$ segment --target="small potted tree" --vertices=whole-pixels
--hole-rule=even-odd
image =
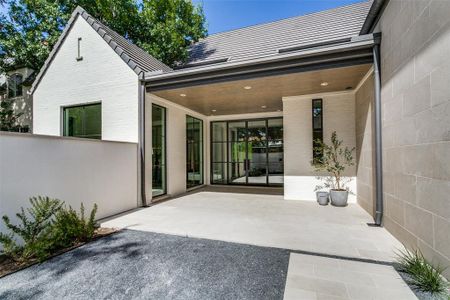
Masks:
[[[331,144],[329,145],[320,140],[315,141],[316,146],[314,150],[322,154],[321,159],[314,159],[311,163],[316,172],[325,172],[329,174],[329,176],[325,178],[325,187],[330,189],[330,196],[331,204],[335,206],[347,206],[349,189],[346,186],[346,180],[343,175],[346,167],[354,165],[353,153],[355,148],[350,149],[343,146],[343,141],[338,139],[336,131],[333,131],[331,138]]]

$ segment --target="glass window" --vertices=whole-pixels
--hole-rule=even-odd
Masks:
[[[152,195],[153,197],[162,195],[166,193],[166,109],[158,105],[152,104]]]
[[[284,166],[283,159],[283,122],[282,118],[270,118],[263,119],[211,122],[211,183],[218,184],[283,185]]]
[[[312,121],[313,119],[312,126],[313,130],[312,134],[313,140],[313,161],[318,162],[321,158],[324,153],[316,148],[320,145],[320,141],[323,141],[323,106],[322,99],[312,99]]]
[[[11,98],[18,97],[22,96],[23,90],[22,92],[22,88],[23,76],[19,74],[15,74],[8,77],[8,97]]]
[[[203,121],[196,118],[190,116],[186,116],[186,159],[187,157],[186,167],[187,177],[186,175],[187,184],[187,188],[189,188],[203,184]]]
[[[80,106],[66,107],[63,110],[63,135],[67,136],[83,138],[101,139],[101,129],[102,125],[101,112],[101,103],[84,105]]]

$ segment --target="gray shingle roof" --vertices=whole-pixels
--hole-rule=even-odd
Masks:
[[[189,62],[184,66],[203,64],[216,61],[236,61],[275,55],[288,48],[310,45],[319,45],[324,42],[337,41],[358,35],[373,1],[366,1],[332,9],[258,25],[251,26],[226,32],[211,35],[193,45],[190,50]]]
[[[142,49],[127,40],[122,36],[99,21],[94,18],[81,8],[77,8],[80,10],[80,14],[99,34],[121,57],[136,73],[156,71],[162,70],[163,71],[170,71],[172,69],[146,52]]]
[[[146,72],[159,71],[171,71],[172,69],[143,50],[125,39],[125,38],[97,20],[90,15],[82,8],[78,6],[72,14],[66,26],[41,69],[37,75],[32,87],[31,92],[35,90],[57,52],[62,45],[66,37],[78,16],[81,17],[87,21],[91,26],[105,41],[138,76]]]

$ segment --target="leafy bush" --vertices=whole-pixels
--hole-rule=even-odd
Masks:
[[[95,217],[97,206],[95,203],[88,220],[85,217],[85,209],[83,204],[81,204],[79,215],[70,205],[69,208],[60,210],[56,215],[55,221],[53,225],[52,240],[55,247],[60,248],[69,247],[80,242],[85,242],[93,238],[96,226]]]
[[[448,294],[448,284],[442,276],[443,269],[439,267],[434,267],[428,262],[426,260],[420,250],[415,250],[411,251],[405,248],[405,250],[399,252],[397,260],[399,266],[399,270],[409,275],[408,283],[417,290],[421,292],[426,292],[434,295],[450,297]]]
[[[63,204],[60,200],[42,196],[30,198],[31,207],[26,210],[22,207],[21,212],[16,214],[20,222],[20,225],[13,225],[7,215],[3,216],[3,220],[6,226],[11,232],[10,234],[0,233],[0,243],[4,246],[3,253],[17,261],[24,261],[33,257],[41,259],[48,256],[51,246],[49,239],[51,235],[53,221],[56,212],[60,211]],[[16,234],[22,241],[14,239]]]
[[[8,216],[3,216],[3,220],[10,233],[6,234],[0,232],[0,243],[3,247],[3,254],[18,262],[24,262],[35,258],[42,260],[46,258],[54,252],[60,249],[72,246],[80,242],[85,242],[89,240],[93,237],[95,230],[95,215],[98,207],[95,203],[88,220],[86,221],[84,207],[82,203],[79,215],[72,207],[64,208],[64,202],[57,199],[53,199],[39,196],[30,198],[31,207],[26,209],[21,208],[21,212],[16,214],[19,221],[19,225],[12,224]]]

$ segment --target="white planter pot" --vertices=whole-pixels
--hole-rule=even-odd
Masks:
[[[348,191],[344,190],[330,190],[330,194],[331,204],[334,206],[342,207],[347,206],[348,196]]]
[[[328,205],[329,201],[329,193],[327,192],[319,191],[315,193],[317,194],[316,195],[317,201],[319,204],[320,205]]]

